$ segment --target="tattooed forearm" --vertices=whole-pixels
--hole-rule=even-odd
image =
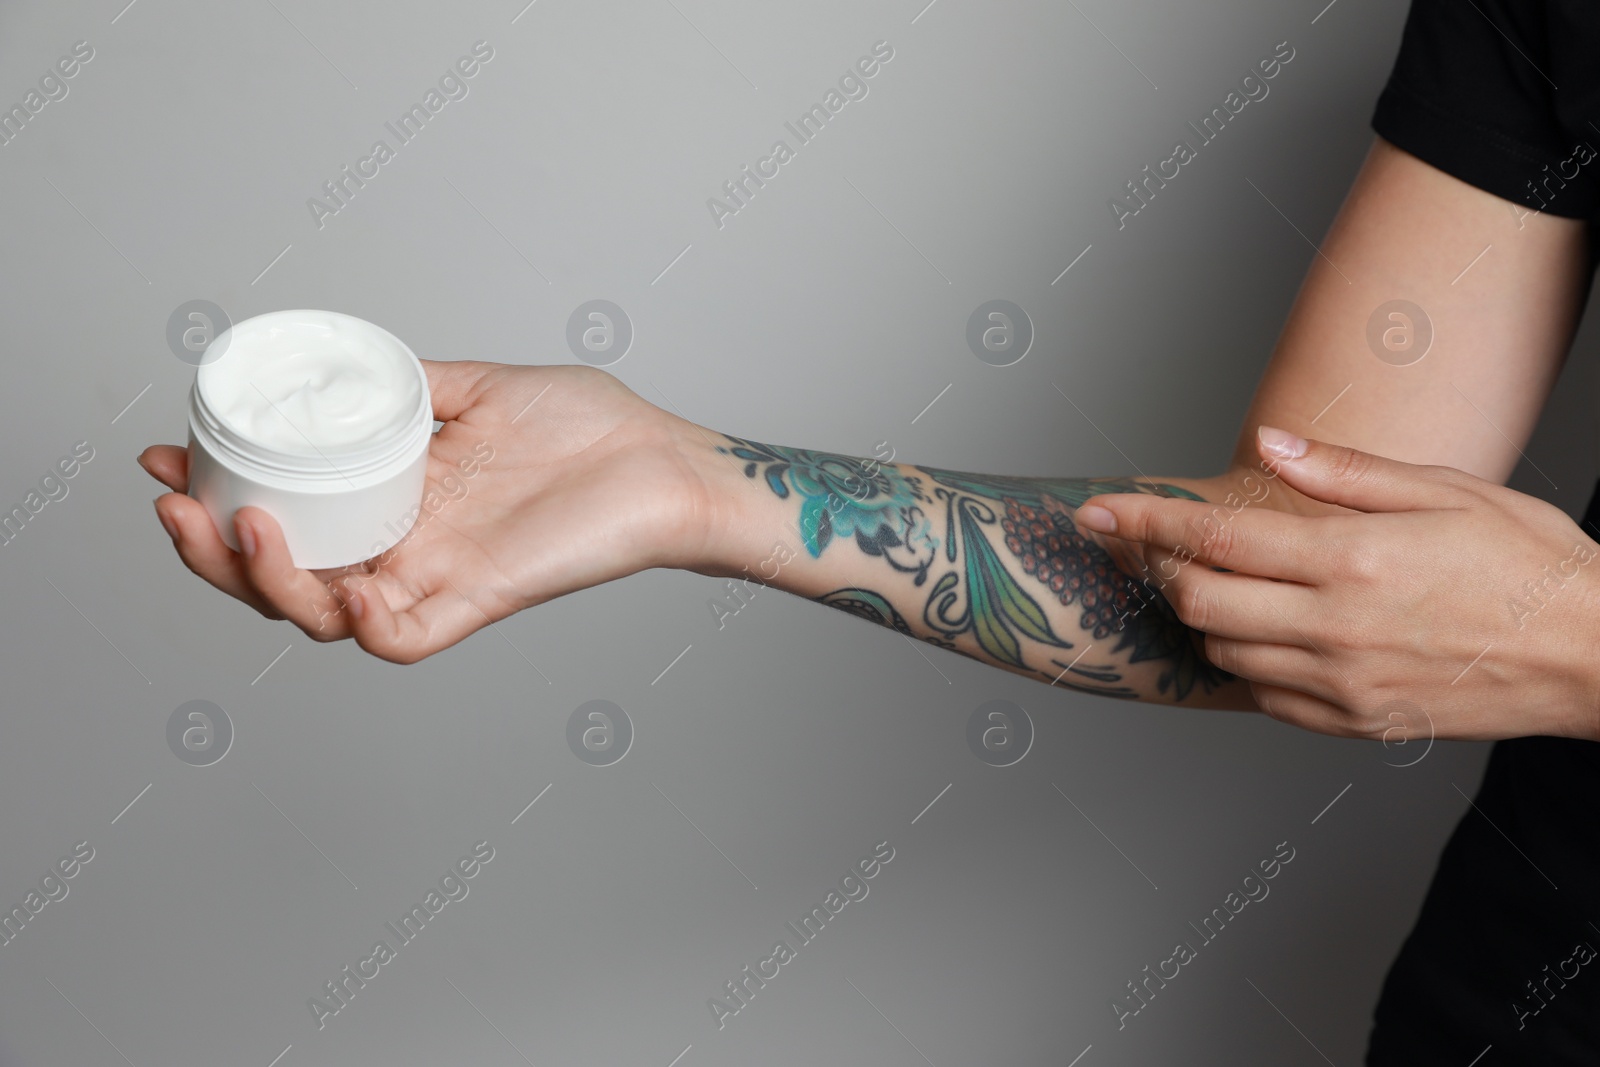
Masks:
[[[1231,678],[1204,659],[1195,636],[1144,576],[1131,576],[1071,521],[1072,510],[1096,494],[1138,492],[1201,499],[1179,487],[1124,478],[1035,479],[985,475],[900,465],[729,437],[730,446],[718,449],[743,461],[745,476],[762,481],[778,499],[796,500],[798,532],[809,556],[818,560],[833,544],[853,541],[858,554],[879,559],[889,568],[884,581],[837,588],[814,599],[948,649],[1067,687],[1111,697],[1184,700],[1197,690],[1207,693]]]

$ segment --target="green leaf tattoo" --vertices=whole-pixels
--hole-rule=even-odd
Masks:
[[[923,613],[924,622],[948,639],[970,631],[982,650],[996,660],[1014,668],[1027,669],[1019,636],[1062,649],[1074,647],[1053,632],[1042,608],[1019,584],[1000,559],[980,526],[995,521],[995,511],[977,498],[956,494],[941,487],[934,492],[949,503],[950,514],[959,516],[964,583],[956,571],[947,572],[935,583]],[[953,562],[956,537],[949,537],[947,555]],[[961,588],[965,587],[965,605],[952,614],[952,609],[961,602]]]
[[[1110,653],[1128,652],[1128,663],[1157,662],[1163,666],[1156,679],[1157,692],[1182,701],[1199,685],[1207,692],[1233,677],[1210,664],[1198,649],[1193,632],[1180,621],[1168,602],[1145,581],[1125,574],[1103,548],[1080,533],[1070,517],[1074,509],[1092,497],[1104,493],[1143,493],[1200,500],[1196,494],[1171,485],[1143,483],[1129,478],[1073,479],[1015,479],[922,468],[935,482],[958,487],[960,492],[1000,500],[1006,511],[1001,524],[1006,548],[1020,563],[1022,570],[1045,584],[1063,606],[1080,606],[1079,626],[1096,641],[1118,634]],[[1073,666],[1069,671],[1099,683],[1102,670]],[[1090,689],[1113,696],[1135,696],[1133,690]]]
[[[1075,645],[1056,632],[1024,574],[1043,586],[1063,605],[1080,607],[1079,627],[1095,641],[1117,634],[1109,653],[1128,653],[1128,663],[1158,662],[1157,691],[1182,701],[1198,686],[1208,691],[1232,677],[1204,660],[1190,631],[1149,584],[1125,574],[1098,544],[1082,535],[1070,518],[1076,507],[1097,494],[1137,492],[1201,500],[1197,495],[1174,486],[1123,479],[1032,479],[915,467],[926,478],[874,461],[729,437],[732,446],[718,449],[743,461],[746,477],[761,478],[778,498],[800,497],[798,520],[807,551],[816,558],[834,542],[853,539],[862,553],[881,558],[922,587],[942,554],[942,570],[929,589],[920,614],[930,642],[966,654],[956,640],[968,634],[988,660],[1082,691],[1126,699],[1139,696],[1112,663],[1082,663],[1088,650],[1064,657]],[[825,594],[817,600],[915,637],[904,616],[881,593],[852,586]],[[943,539],[933,536],[928,511],[943,511]]]
[[[916,636],[904,618],[881,594],[861,588],[849,587],[833,591],[815,599],[819,602],[891,628],[909,637]]]

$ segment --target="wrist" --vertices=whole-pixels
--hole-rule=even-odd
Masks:
[[[757,550],[765,517],[759,514],[761,504],[772,504],[762,496],[763,485],[744,476],[742,461],[718,448],[726,448],[729,440],[719,432],[679,418],[673,427],[671,448],[688,484],[681,498],[676,549],[668,565],[712,577],[739,577],[765,554]]]

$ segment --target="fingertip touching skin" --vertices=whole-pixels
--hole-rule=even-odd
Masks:
[[[1339,512],[1308,516],[1242,508],[1227,513],[1187,501],[1123,494],[1098,497],[1074,516],[1084,525],[1132,542],[1169,580],[1167,596],[1180,620],[1204,634],[1207,657],[1218,667],[1247,680],[1262,711],[1308,728],[1354,736],[1381,736],[1395,727],[1385,709],[1418,709],[1440,736],[1489,737],[1542,733],[1600,739],[1600,672],[1590,666],[1600,608],[1600,581],[1583,567],[1600,556],[1600,546],[1556,507],[1461,471],[1399,461],[1320,441],[1297,439],[1263,428],[1261,452],[1275,461],[1275,476],[1310,498],[1339,505]]]
[[[1112,697],[1177,702],[1243,700],[1242,689],[1204,658],[1196,635],[1177,617],[1157,585],[1072,524],[1073,508],[1103,493],[1122,492],[1202,499],[1190,488],[1123,478],[1020,478],[955,471],[776,445],[725,435],[728,444],[718,447],[770,501],[781,502],[800,536],[786,565],[765,576],[793,591],[944,648],[1059,686]],[[743,607],[736,599],[711,606],[719,628]]]

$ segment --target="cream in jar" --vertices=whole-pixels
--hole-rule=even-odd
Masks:
[[[199,367],[190,403],[190,495],[204,504],[225,542],[237,551],[232,514],[246,504],[263,508],[279,522],[297,567],[330,568],[356,563],[388,550],[404,536],[418,515],[433,417],[426,376],[414,353],[393,334],[359,318],[330,311],[290,310],[263,314],[233,325],[212,342],[224,355]]]

